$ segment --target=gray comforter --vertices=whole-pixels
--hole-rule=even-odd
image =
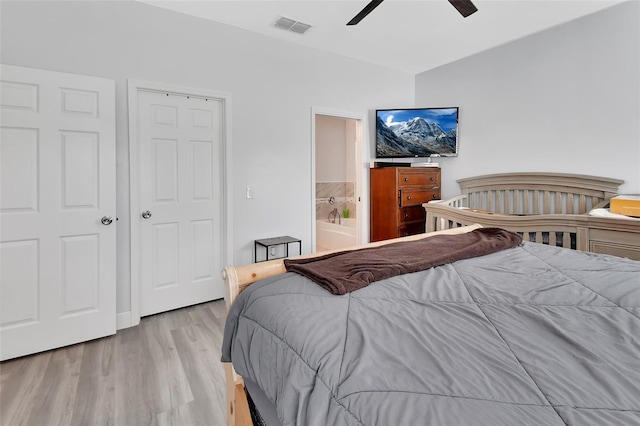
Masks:
[[[242,293],[228,315],[223,346],[223,361],[232,361],[237,372],[259,384],[276,407],[284,425],[608,425],[640,425],[640,262],[523,242],[520,247],[419,272],[390,278],[346,295],[335,296],[302,276],[291,273],[256,283]]]

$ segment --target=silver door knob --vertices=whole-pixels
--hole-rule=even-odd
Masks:
[[[147,219],[149,219],[152,215],[152,213],[148,210],[146,210],[141,213],[142,218]]]
[[[112,217],[108,216],[103,216],[101,219],[101,223],[104,225],[110,225],[113,221]]]

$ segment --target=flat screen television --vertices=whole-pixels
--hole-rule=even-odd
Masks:
[[[429,157],[433,155],[446,156],[458,156],[458,107],[442,108],[382,109],[376,111],[376,158],[404,158]]]

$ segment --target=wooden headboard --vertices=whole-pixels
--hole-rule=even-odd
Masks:
[[[486,175],[466,178],[457,180],[461,190],[461,200],[466,199],[465,207],[505,214],[523,215],[546,214],[584,214],[606,201],[616,194],[618,188],[624,181],[618,179],[572,174],[535,172],[521,172]]]
[[[495,226],[519,233],[527,241],[586,251],[590,250],[590,224],[593,220],[587,215],[591,209],[601,207],[615,194],[623,181],[618,179],[572,174],[535,172],[520,172],[487,175],[461,179],[457,181],[461,188],[461,195],[445,200],[423,204],[426,211],[426,232],[457,227],[474,223],[479,223],[486,227]]]

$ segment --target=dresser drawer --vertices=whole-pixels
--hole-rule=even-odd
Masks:
[[[437,167],[390,167],[376,167],[370,169],[370,241],[374,242],[409,235],[424,233],[426,213],[422,205],[433,200],[441,199],[441,170]]]
[[[439,177],[439,169],[430,170],[418,169],[414,170],[410,169],[398,170],[398,185],[400,188],[415,187],[421,187],[432,188],[440,186]]]
[[[401,237],[423,233],[425,232],[425,222],[416,222],[398,227],[398,237]]]
[[[420,206],[414,206],[412,207],[405,207],[399,209],[399,222],[402,224],[409,222],[420,221],[424,222],[426,213],[424,207]]]
[[[399,207],[417,206],[421,206],[422,204],[430,201],[439,199],[440,195],[440,190],[429,190],[409,189],[399,191]]]

